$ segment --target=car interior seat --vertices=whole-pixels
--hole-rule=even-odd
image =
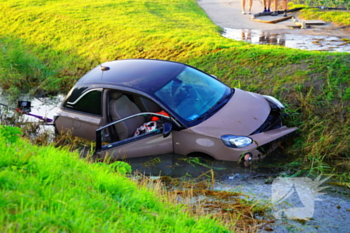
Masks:
[[[111,116],[113,121],[119,120],[120,119],[134,114],[141,113],[141,110],[137,107],[135,103],[130,100],[126,95],[116,92],[110,93],[110,102],[109,107]],[[139,116],[121,122],[115,125],[115,129],[116,129],[119,140],[122,140],[133,136],[137,128],[141,126],[145,121],[144,116]]]
[[[136,104],[140,109],[143,112],[155,112],[153,113],[159,112],[162,110],[160,106],[154,102],[146,98],[138,96],[135,96],[133,97]],[[150,121],[150,120],[152,116],[146,116],[146,121]]]

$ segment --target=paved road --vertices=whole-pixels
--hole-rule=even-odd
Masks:
[[[245,40],[257,44],[266,44],[268,40],[270,44],[279,44],[291,48],[299,48],[309,50],[321,50],[345,52],[350,52],[350,46],[343,43],[342,38],[346,38],[350,39],[350,29],[340,29],[331,23],[327,23],[321,26],[312,26],[312,28],[306,29],[291,29],[290,25],[295,27],[295,23],[290,19],[274,24],[258,22],[251,19],[253,15],[262,12],[263,10],[262,0],[253,0],[252,14],[242,14],[241,4],[241,0],[197,0],[199,6],[203,8],[213,23],[225,29],[225,37],[237,40]],[[257,17],[257,19],[268,21],[274,20],[283,16],[281,15],[277,16],[267,16]],[[298,17],[297,12],[287,14]],[[270,41],[276,41],[276,40],[284,43],[273,43]],[[265,38],[263,42],[260,43],[261,38]],[[244,33],[245,38],[241,38]],[[245,11],[249,11],[247,7]]]

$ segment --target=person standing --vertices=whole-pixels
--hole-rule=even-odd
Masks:
[[[242,12],[242,14],[246,14],[245,8],[246,2],[246,0],[241,0]],[[253,0],[249,0],[248,4],[249,4],[248,8],[249,7],[248,13],[251,14],[251,11]]]
[[[277,16],[278,14],[278,0],[274,0],[274,10],[275,8],[274,12],[270,15],[274,16]],[[284,12],[283,16],[286,17],[287,15],[287,9],[288,7],[287,0],[283,0],[284,4]]]
[[[263,12],[266,13],[266,12],[270,12],[271,0],[263,0],[264,10]]]

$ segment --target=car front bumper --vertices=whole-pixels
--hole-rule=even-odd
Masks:
[[[295,133],[298,128],[296,127],[289,128],[283,125],[282,127],[268,131],[248,136],[253,139],[253,143],[251,145],[241,148],[236,148],[224,147],[216,153],[214,157],[219,160],[234,161],[239,161],[243,155],[247,153],[251,153],[252,160],[257,160],[263,158],[277,148],[278,142]]]

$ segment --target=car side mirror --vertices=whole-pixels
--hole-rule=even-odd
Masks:
[[[163,126],[163,137],[165,138],[169,136],[172,130],[172,124],[170,123],[164,123]]]

